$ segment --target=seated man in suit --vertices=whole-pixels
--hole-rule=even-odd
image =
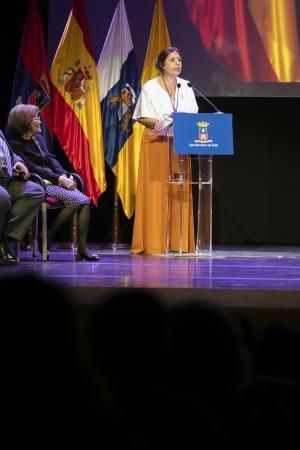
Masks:
[[[17,263],[17,259],[7,246],[8,240],[22,240],[33,220],[44,198],[45,194],[43,187],[36,183],[27,180],[30,175],[28,170],[21,158],[14,154],[8,144],[2,131],[0,129],[0,265],[11,265]]]

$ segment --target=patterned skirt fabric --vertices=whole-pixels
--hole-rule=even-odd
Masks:
[[[69,190],[61,186],[52,184],[46,186],[47,195],[58,199],[67,207],[75,207],[86,204],[90,204],[90,200],[87,196],[77,189]]]

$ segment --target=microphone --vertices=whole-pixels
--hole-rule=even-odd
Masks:
[[[181,87],[181,83],[177,83],[177,88],[179,89]]]
[[[216,113],[221,114],[225,114],[217,108],[205,95],[189,82],[186,84],[191,88],[197,93],[207,102],[213,107],[216,112]]]

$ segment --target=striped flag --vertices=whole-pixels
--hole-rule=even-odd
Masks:
[[[203,0],[185,0],[192,20],[200,36],[203,46],[211,56],[230,78],[237,81],[250,82],[275,82],[282,81],[286,82],[299,81],[299,47],[297,31],[295,0],[259,0],[234,0],[227,2],[220,0],[211,0],[207,2]]]
[[[130,218],[134,211],[141,135],[143,128],[140,124],[132,119],[133,112],[140,92],[139,78],[124,0],[119,0],[98,62],[97,69],[99,82],[102,119],[104,126],[104,136],[105,160],[116,176],[116,190],[120,198],[126,216]]]
[[[147,81],[160,75],[159,70],[155,68],[155,61],[160,51],[166,48],[171,46],[170,38],[164,12],[162,0],[157,0],[154,11],[153,16],[152,23],[149,40],[142,74],[141,83],[142,85]]]
[[[91,46],[83,0],[75,0],[53,61],[50,74],[53,85],[53,93],[54,131],[69,160],[76,171],[81,175],[84,180],[87,194],[96,205],[100,195],[106,188],[102,126],[97,72]]]
[[[31,0],[23,32],[15,73],[11,99],[11,108],[19,103],[25,103],[37,105],[40,111],[42,130],[45,139],[49,148],[51,148],[53,139],[52,126],[52,109],[50,83],[48,66],[42,25],[38,3],[38,0]]]

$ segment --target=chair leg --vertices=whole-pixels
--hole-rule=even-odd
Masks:
[[[43,202],[42,205],[42,259],[43,261],[47,261],[48,257],[47,244],[47,206],[46,202]]]
[[[36,216],[33,223],[32,244],[32,255],[33,257],[37,257],[38,249],[38,234],[39,216],[39,211],[36,215]]]

